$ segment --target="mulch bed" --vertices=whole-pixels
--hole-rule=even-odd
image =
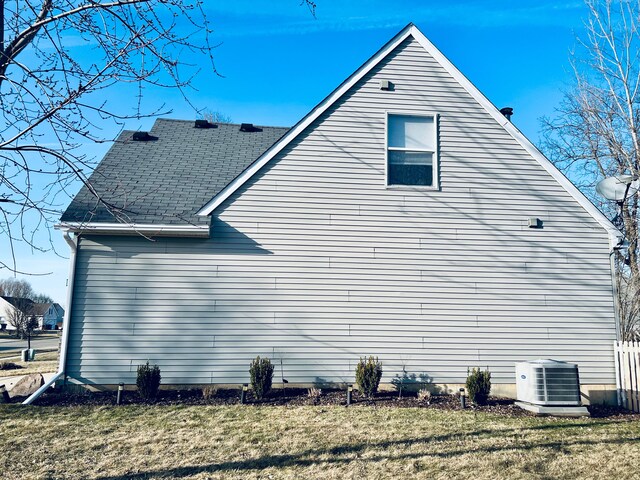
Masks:
[[[374,398],[368,399],[354,389],[350,408],[376,408],[380,407],[436,409],[453,411],[462,409],[459,397],[455,395],[434,395],[428,402],[419,400],[414,392],[403,392],[402,398],[394,391],[379,392]],[[247,392],[246,407],[337,406],[346,406],[346,390],[324,389],[319,397],[309,398],[307,389],[293,388],[272,391],[267,398],[260,400],[255,399],[251,391]],[[204,399],[201,388],[188,390],[161,390],[159,396],[152,404],[160,406],[189,405],[240,405],[240,389],[219,389],[212,398]],[[116,404],[116,391],[100,392],[72,393],[49,391],[41,396],[35,404],[41,406],[107,406]],[[535,415],[516,406],[513,399],[490,397],[488,405],[478,406],[467,404],[466,410],[496,414],[513,417],[525,417]],[[640,420],[640,415],[615,407],[595,405],[588,407],[593,418],[613,418],[623,420]],[[133,391],[125,391],[122,400],[122,405],[139,405],[150,404]]]

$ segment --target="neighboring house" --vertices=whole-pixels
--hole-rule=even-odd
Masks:
[[[62,328],[63,320],[65,312],[64,308],[57,303],[50,304],[48,312],[44,315],[44,323],[47,329],[48,328],[58,329]]]
[[[40,328],[47,330],[56,330],[62,327],[62,325],[64,314],[64,309],[57,303],[38,303],[34,305],[38,316]]]
[[[15,327],[10,322],[11,316],[16,309],[23,310],[29,307],[34,303],[31,300],[7,296],[0,296],[0,327],[4,330],[15,330]]]
[[[10,327],[8,323],[8,319],[9,317],[10,311],[14,308],[12,304],[7,301],[3,296],[0,296],[0,329],[5,330]]]
[[[16,297],[0,296],[0,328],[8,330],[13,330],[17,329],[10,322],[11,313],[17,309],[26,313],[37,318],[39,329],[57,329],[61,327],[62,321],[64,314],[64,310],[58,303],[36,303],[29,299]]]
[[[123,209],[118,223],[84,187],[63,215],[60,228],[77,236],[65,374],[73,381],[91,384],[135,383],[136,366],[147,361],[160,365],[164,384],[247,383],[249,361],[257,355],[270,357],[291,383],[352,382],[359,356],[377,355],[383,363],[386,383],[405,370],[411,378],[451,386],[465,382],[468,366],[489,367],[498,391],[513,393],[515,361],[548,357],[578,363],[586,395],[615,388],[613,345],[616,335],[609,252],[618,244],[620,233],[416,28],[410,24],[291,129],[220,124],[213,128],[194,128],[193,122],[157,120],[147,141],[133,141],[132,132],[123,132],[90,179],[94,187],[110,202]]]
[[[38,324],[41,329],[42,317],[36,305],[32,300],[25,298],[5,296],[0,296],[0,323],[5,325],[4,329],[9,330],[16,330],[15,326],[11,324],[13,313],[16,311],[26,312],[31,316],[35,316],[38,321]]]

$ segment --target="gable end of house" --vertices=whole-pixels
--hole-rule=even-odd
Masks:
[[[397,49],[407,38],[413,38],[524,150],[574,198],[581,207],[607,232],[611,249],[616,248],[624,236],[603,213],[549,160],[526,137],[512,122],[503,115],[471,81],[439,50],[424,35],[415,25],[409,24],[404,28],[293,127],[240,174],[230,182],[196,213],[200,216],[209,216],[226,200],[246,183],[290,144],[355,86],[360,80]]]

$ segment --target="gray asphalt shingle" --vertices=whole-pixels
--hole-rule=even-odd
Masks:
[[[133,131],[124,131],[119,137],[90,177],[90,183],[104,199],[122,211],[119,221],[106,207],[100,204],[85,185],[81,189],[62,216],[61,222],[80,222],[113,223],[117,221],[142,224],[197,224],[208,223],[208,218],[196,217],[195,213],[259,157],[267,149],[287,132],[289,128],[277,127],[261,127],[261,132],[240,132],[240,124],[218,124],[217,128],[200,129],[194,127],[194,121],[158,119],[149,133],[158,139],[144,142],[131,140]]]

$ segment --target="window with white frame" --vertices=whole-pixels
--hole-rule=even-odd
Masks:
[[[391,186],[395,185],[416,186],[435,186],[434,180],[437,176],[436,166],[437,162],[437,150],[436,119],[435,115],[427,115],[423,116],[389,113],[387,117],[387,184]]]

